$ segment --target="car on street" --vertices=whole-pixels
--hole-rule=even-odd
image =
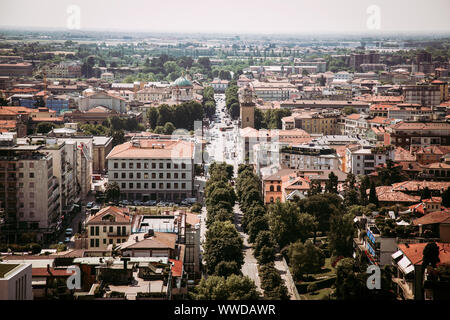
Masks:
[[[68,236],[72,236],[73,230],[72,228],[67,228],[65,232],[65,235]]]
[[[89,202],[86,204],[86,208],[88,209],[90,209],[94,206],[94,202]]]
[[[69,237],[65,237],[65,238],[64,242],[67,243],[71,241],[71,238]]]

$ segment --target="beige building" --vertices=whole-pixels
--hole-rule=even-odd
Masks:
[[[88,233],[88,248],[91,249],[106,250],[109,245],[117,245],[127,241],[131,233],[131,226],[132,218],[129,214],[129,210],[126,208],[122,208],[109,206],[102,209],[94,215],[88,218],[86,225],[86,229]]]
[[[112,143],[113,139],[112,137],[94,136],[93,139],[93,173],[105,173],[107,170],[107,164],[106,157],[112,149]]]
[[[0,300],[33,300],[32,281],[32,268],[31,264],[27,264],[23,263],[19,264],[7,263],[0,263]]]
[[[253,92],[250,86],[248,86],[241,90],[240,105],[240,112],[241,128],[249,127],[254,128],[255,124],[255,104],[253,100]]]
[[[169,200],[178,201],[193,196],[194,192],[194,163],[193,159],[194,151],[194,143],[181,140],[155,139],[136,139],[114,147],[107,157],[109,181],[118,183],[121,193],[121,198],[131,200]]]

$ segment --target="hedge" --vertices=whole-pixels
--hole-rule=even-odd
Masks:
[[[324,279],[312,282],[307,282],[297,283],[296,285],[297,289],[300,294],[303,294],[308,292],[308,286],[312,284],[316,284],[317,286],[317,290],[328,288],[335,284],[336,278],[336,276],[333,277]]]

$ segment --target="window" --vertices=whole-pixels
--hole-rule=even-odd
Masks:
[[[178,183],[174,183],[174,189],[178,189]]]
[[[159,179],[163,179],[164,178],[164,174],[163,173],[159,173]]]
[[[182,189],[185,189],[186,188],[186,184],[184,183],[180,184],[182,185]]]
[[[90,241],[90,246],[93,247],[94,247],[94,243],[95,245],[94,241],[96,240],[92,239]],[[94,269],[94,268],[93,267],[93,269]]]
[[[103,228],[103,232],[106,233],[106,231],[107,227],[105,225]]]
[[[163,163],[159,163],[159,168],[162,169],[163,169]]]
[[[142,173],[138,172],[136,177],[137,179],[141,179],[141,174]]]
[[[160,189],[163,189],[164,188],[163,183],[160,183],[159,186]]]
[[[277,186],[277,192],[280,192],[281,190],[281,186]]]
[[[148,183],[144,183],[144,189],[148,189]]]
[[[177,179],[178,179],[178,173],[174,173],[174,178]]]
[[[129,174],[129,179],[133,179],[134,177],[133,173],[131,171]]]
[[[97,247],[101,246],[99,244],[99,239],[95,239],[96,247]]]
[[[152,163],[152,169],[156,169],[156,163]]]
[[[124,189],[126,188],[126,183],[121,183],[121,188]]]
[[[95,235],[95,230],[94,232],[95,229],[92,225],[90,228],[90,235],[93,236]]]
[[[167,179],[171,179],[171,173],[167,173],[166,176]]]
[[[144,179],[148,179],[149,178],[149,174],[148,173],[144,173]]]
[[[113,239],[109,239],[109,244],[113,244]]]
[[[136,168],[139,169],[141,168],[141,164],[139,161],[136,165]]]
[[[144,169],[148,169],[149,167],[149,163],[144,163]]]
[[[171,183],[167,183],[166,185],[167,189],[171,189]]]
[[[179,167],[178,163],[175,163],[174,165],[174,169],[178,169]]]
[[[152,189],[156,189],[156,183],[152,183]]]
[[[186,174],[184,173],[182,173],[182,179],[185,179],[186,178]]]
[[[113,228],[111,225],[109,228],[109,233],[113,233]]]
[[[29,163],[29,168],[34,168],[34,163],[32,162]]]
[[[134,163],[130,162],[129,165],[129,169],[133,169],[134,167]]]
[[[274,191],[274,187],[272,184],[269,189],[271,193],[272,192]]]
[[[122,179],[126,179],[126,173],[122,172],[124,173],[121,173],[121,175]]]
[[[118,174],[116,171],[114,174],[114,178],[117,179],[118,179]]]
[[[136,188],[139,189],[141,189],[141,183],[137,183],[137,184]]]
[[[24,175],[21,171],[19,174],[19,178],[23,178],[24,176]]]
[[[156,179],[156,173],[152,173],[152,179]]]
[[[122,169],[125,169],[126,167],[126,163],[122,163],[121,165]]]
[[[186,164],[184,163],[182,163],[182,169],[186,169]]]
[[[99,226],[96,226],[95,228],[95,232],[96,234],[94,235],[99,236]]]
[[[171,169],[171,163],[167,163],[166,166],[167,169]]]
[[[118,163],[116,162],[114,162],[114,168],[117,169],[118,167]]]
[[[32,172],[30,173],[29,174],[29,178],[34,178],[34,173]]]
[[[133,183],[129,183],[129,188],[132,189],[134,188],[134,184]]]
[[[30,182],[29,184],[29,188],[34,188],[34,182]]]

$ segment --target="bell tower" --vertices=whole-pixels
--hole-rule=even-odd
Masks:
[[[240,112],[241,128],[250,127],[254,128],[254,123],[255,105],[253,97],[253,91],[249,84],[244,88],[240,105]]]

